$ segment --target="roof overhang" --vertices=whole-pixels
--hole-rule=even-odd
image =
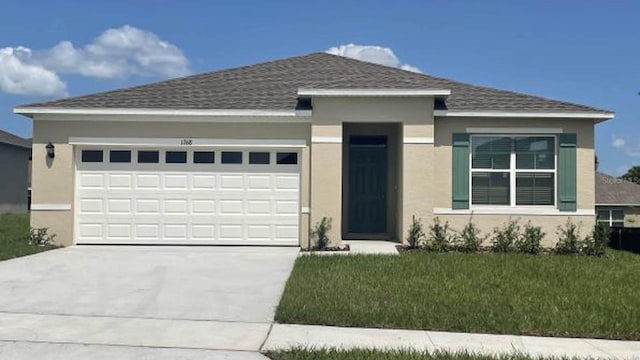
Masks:
[[[298,96],[305,97],[311,96],[324,97],[445,97],[451,95],[451,90],[447,89],[363,89],[334,89],[312,88],[298,88]]]
[[[57,115],[115,115],[138,116],[184,116],[207,117],[232,117],[236,116],[245,117],[288,117],[311,116],[311,111],[307,110],[273,110],[251,109],[153,109],[131,108],[58,108],[36,107],[18,107],[13,109],[14,113],[24,115],[30,117],[34,115],[46,114]]]
[[[525,112],[493,111],[460,111],[438,110],[434,110],[434,116],[439,117],[480,117],[503,118],[567,118],[584,119],[605,120],[615,118],[615,113],[605,112],[600,113],[596,112]]]

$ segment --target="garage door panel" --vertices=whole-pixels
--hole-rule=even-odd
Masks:
[[[276,165],[176,164],[163,164],[164,156],[160,157],[160,164],[136,164],[134,155],[131,163],[120,164],[100,163],[78,163],[76,188],[77,243],[184,244],[284,244],[297,245],[298,235],[300,178],[297,168]]]

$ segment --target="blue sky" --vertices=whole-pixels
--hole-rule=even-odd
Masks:
[[[12,114],[13,106],[68,95],[77,95],[155,81],[174,76],[215,70],[319,51],[346,44],[373,45],[391,49],[399,64],[409,64],[427,73],[463,81],[580,103],[615,111],[617,117],[596,127],[596,147],[601,170],[618,175],[632,165],[640,164],[640,95],[640,28],[637,17],[640,12],[640,2],[628,1],[352,1],[303,2],[299,1],[107,1],[4,1],[0,5],[0,13],[4,14],[0,29],[0,128],[29,138],[32,125],[28,119]],[[113,43],[122,35],[135,40],[125,45]],[[388,50],[376,53],[389,57]]]

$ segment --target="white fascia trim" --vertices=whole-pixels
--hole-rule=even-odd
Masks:
[[[362,96],[409,97],[432,96],[448,96],[451,94],[451,90],[447,89],[333,89],[311,88],[298,88],[298,96]]]
[[[549,216],[595,216],[595,209],[579,209],[575,211],[560,211],[556,209],[546,209],[524,208],[501,208],[497,207],[495,208],[458,209],[444,208],[434,208],[434,214],[439,215],[506,215],[511,216],[516,215],[520,215],[524,216],[528,215]]]
[[[596,203],[595,206],[598,207],[640,207],[640,204],[634,204],[630,203],[624,204],[604,204]]]
[[[341,144],[343,139],[342,138],[342,137],[319,136],[313,136],[311,140],[313,144],[314,143],[328,143]]]
[[[31,210],[42,211],[66,211],[71,210],[71,204],[48,204],[45,203],[41,204],[31,204]]]
[[[433,144],[434,142],[434,138],[432,137],[404,137],[403,143],[406,144]]]
[[[86,115],[131,115],[154,116],[274,116],[283,117],[310,116],[310,110],[297,111],[279,110],[241,109],[156,109],[128,108],[48,108],[44,107],[38,108],[22,108],[16,107],[13,111],[17,114],[27,115],[40,114]]]
[[[307,139],[217,139],[195,138],[132,138],[110,137],[69,137],[69,145],[98,146],[134,146],[139,147],[152,146],[192,148],[193,147],[249,147],[272,148],[302,148],[307,146]]]
[[[563,133],[563,128],[467,128],[466,131],[468,133],[477,133],[481,134],[485,133],[492,134],[556,134]]]
[[[572,118],[595,119],[610,119],[615,117],[615,113],[584,113],[552,112],[511,112],[489,111],[458,111],[438,110],[434,110],[434,116],[445,117],[486,117],[509,118]]]

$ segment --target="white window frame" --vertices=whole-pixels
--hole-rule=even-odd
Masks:
[[[558,164],[558,142],[557,135],[542,133],[531,134],[527,133],[485,133],[481,134],[473,134],[470,136],[469,151],[469,208],[489,209],[498,208],[498,209],[511,208],[518,208],[553,209],[557,208],[557,202],[558,180],[557,172]],[[517,169],[516,162],[515,139],[522,137],[554,137],[554,169]],[[516,177],[517,173],[554,173],[553,205],[516,205]],[[508,169],[473,169],[473,139],[482,137],[506,137],[511,138],[512,149],[510,155],[510,163]],[[473,204],[473,190],[472,179],[473,173],[486,172],[509,173],[510,199],[509,205],[493,205]]]
[[[609,227],[612,227],[614,222],[613,215],[613,211],[622,211],[623,215],[622,220],[622,225],[624,228],[625,222],[625,213],[624,208],[598,208],[596,212],[596,216],[597,218],[598,213],[602,211],[606,211],[608,214],[608,219],[595,218],[597,223],[607,223]]]

